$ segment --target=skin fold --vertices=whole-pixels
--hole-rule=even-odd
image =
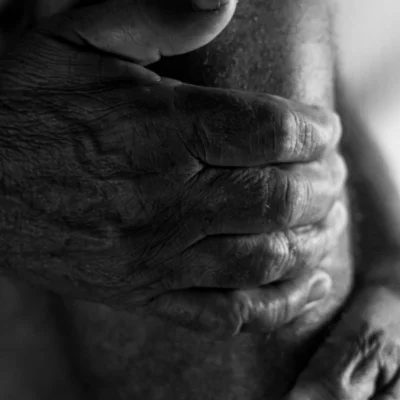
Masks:
[[[64,316],[63,333],[70,337],[70,354],[75,354],[71,359],[86,396],[98,399],[119,398],[158,398],[279,399],[292,387],[297,377],[320,344],[324,333],[322,329],[343,304],[351,289],[353,270],[349,233],[338,227],[340,238],[317,265],[331,277],[330,296],[287,326],[272,333],[249,333],[223,340],[179,327],[153,316],[141,316],[92,302],[65,300],[57,313]],[[255,1],[239,3],[232,21],[222,33],[208,45],[189,54],[162,60],[150,68],[162,76],[178,79],[195,85],[273,94],[308,104],[333,108],[335,103],[334,94],[335,75],[331,25],[331,8],[329,3],[306,0],[294,3],[290,1],[272,1],[268,3]],[[164,52],[151,52],[138,58],[126,53],[130,46],[114,46],[111,42],[90,41],[97,36],[91,32],[84,32],[78,22],[73,31],[77,35],[65,37],[69,40],[96,47],[120,55],[142,64],[150,64],[160,54],[168,54],[170,47]],[[114,307],[121,306],[121,299],[107,293],[91,290],[73,293],[59,282],[57,289],[76,296],[96,300],[100,297]],[[364,315],[360,304],[365,304],[365,297],[377,299],[370,304],[383,303],[396,305],[395,297],[388,292],[374,291],[375,296],[368,296],[369,291],[363,291],[356,306],[357,315]],[[312,388],[315,376],[310,380],[307,371],[300,380],[298,392],[293,392],[291,396],[316,396]],[[357,390],[361,397],[376,389],[367,382],[364,391]],[[383,322],[374,320],[376,313],[371,305],[369,318],[378,326]],[[364,320],[354,324],[354,333],[358,335],[358,326],[365,327]],[[140,75],[152,82],[153,74]],[[350,384],[348,399],[356,390]],[[228,100],[221,94],[217,104]],[[62,33],[65,27],[62,23],[57,26]],[[391,240],[391,249],[396,249],[396,242]],[[349,311],[350,321],[356,320]],[[51,278],[50,282],[57,284],[57,279]],[[361,336],[370,330],[362,329]],[[247,21],[253,21],[251,30]],[[344,343],[339,333],[339,343]],[[173,88],[175,81],[169,81]],[[256,163],[256,151],[253,156]]]

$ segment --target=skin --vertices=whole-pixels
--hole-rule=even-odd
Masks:
[[[111,312],[104,323],[114,325],[117,333],[128,323],[130,334],[122,347],[112,339],[113,355],[135,363],[135,368],[122,365],[113,371],[98,371],[113,377],[118,375],[125,381],[119,388],[113,380],[96,386],[91,377],[82,377],[95,397],[140,394],[147,389],[130,376],[140,373],[152,376],[160,356],[169,357],[168,352],[193,363],[193,350],[213,357],[203,365],[212,374],[217,366],[217,358],[236,353],[244,362],[244,378],[236,383],[248,392],[264,392],[257,377],[249,379],[250,370],[267,363],[254,353],[267,334],[305,314],[306,305],[325,296],[331,285],[329,276],[316,269],[324,258],[332,252],[346,225],[346,208],[338,200],[346,177],[343,161],[335,150],[341,132],[338,120],[331,112],[273,96],[231,90],[207,89],[164,79],[137,65],[138,56],[133,54],[134,64],[89,51],[83,46],[94,40],[92,31],[84,33],[78,11],[47,23],[24,38],[16,49],[7,54],[1,66],[3,105],[3,169],[4,197],[10,206],[2,215],[3,223],[18,218],[12,230],[2,230],[2,254],[6,272],[65,295],[110,305],[114,308],[161,316],[171,322],[155,318]],[[150,364],[141,369],[124,346],[140,348],[140,339],[133,333],[135,325],[144,327],[138,335],[163,332],[177,342],[181,335],[183,347],[149,357]],[[228,6],[219,12],[196,12],[199,26],[204,27],[209,41],[208,23],[213,28],[219,19],[221,30],[232,11]],[[136,114],[134,127],[126,117],[133,110],[121,107],[128,98],[142,108],[158,107],[159,123],[152,116],[151,132],[145,113]],[[65,302],[72,328],[90,304]],[[242,329],[265,331],[264,336],[232,339]],[[175,389],[183,396],[197,386],[185,378]],[[94,320],[112,309],[96,306],[89,313]],[[84,198],[74,188],[76,184],[65,186],[66,179],[76,182],[77,177],[80,186],[88,189]],[[12,149],[17,141],[31,156],[21,158]],[[229,382],[237,373],[236,368],[226,361],[225,373]],[[105,157],[91,150],[93,140],[109,152]],[[38,115],[45,115],[50,125],[33,128]],[[169,145],[165,125],[179,128]],[[243,133],[251,127],[254,137],[243,147]],[[81,212],[95,204],[102,205],[98,214]],[[89,127],[77,144],[74,140],[83,125]],[[11,172],[16,168],[25,171],[17,182]],[[70,93],[70,111],[63,106],[65,93]],[[56,187],[47,181],[48,171],[59,182]],[[155,141],[165,144],[153,157]],[[104,332],[101,328],[92,345],[97,346]],[[136,143],[129,144],[132,127],[136,132]],[[192,363],[197,381],[203,372]],[[29,104],[28,116],[20,108],[22,104]],[[157,54],[163,54],[165,45],[160,41]],[[36,69],[47,70],[38,81]],[[94,90],[99,92],[92,100],[86,96]],[[105,105],[118,114],[103,113]],[[214,338],[229,338],[225,346]],[[133,170],[138,172],[130,180],[126,174]],[[96,365],[115,365],[97,359]],[[114,149],[107,150],[111,134]],[[154,179],[163,192],[154,191]],[[216,266],[204,270],[210,259]],[[21,92],[30,97],[29,103],[21,98]],[[132,84],[114,87],[122,80]],[[145,55],[141,63],[154,62]],[[98,117],[88,119],[88,109]],[[189,327],[191,331],[177,328],[177,324]],[[216,394],[217,387],[211,386],[210,393]],[[109,209],[109,217],[104,218],[104,209]],[[169,112],[172,98],[175,112]],[[220,206],[221,187],[225,190]],[[318,281],[317,292],[311,290]],[[233,132],[229,137],[220,132]],[[85,347],[86,339],[78,340]],[[77,127],[71,126],[71,116]],[[277,164],[292,164],[276,168]],[[182,52],[194,45],[189,43]]]
[[[329,278],[315,268],[332,248],[345,225],[346,211],[338,199],[346,176],[343,160],[334,150],[341,132],[337,117],[328,112],[273,96],[198,87],[163,78],[134,63],[81,50],[94,33],[81,30],[80,10],[42,26],[23,39],[16,50],[7,54],[1,67],[4,132],[2,136],[4,161],[3,178],[7,206],[3,210],[3,226],[10,224],[19,229],[20,239],[15,241],[15,230],[3,229],[3,263],[10,274],[30,268],[27,277],[33,282],[77,298],[101,302],[117,308],[160,314],[178,323],[224,336],[236,334],[246,325],[271,331],[293,319],[309,302],[320,299],[310,292],[316,284],[328,288]],[[226,6],[219,13],[187,10],[190,29],[196,23],[208,33],[219,19],[222,30],[233,10]],[[41,152],[40,156],[27,161],[11,148],[20,140],[20,150],[27,137],[31,137],[26,152]],[[35,98],[36,105],[29,104],[29,115],[21,121],[21,91]],[[103,106],[112,108],[127,98],[135,106],[119,107],[118,114],[104,115]],[[43,113],[47,121],[57,121],[37,130],[30,127],[37,115]],[[62,113],[50,111],[50,103],[61,109],[70,91],[69,105],[79,104],[79,108],[64,109]],[[32,45],[45,50],[27,60],[25,54]],[[246,125],[254,133],[245,146],[241,138]],[[277,287],[267,285],[291,273],[295,276]],[[47,69],[42,78],[36,77],[36,64]],[[99,94],[93,101],[88,95],[100,82]],[[132,82],[136,89],[114,86],[119,82]],[[14,168],[21,168],[23,176],[16,182]],[[19,189],[36,179],[33,190]],[[292,163],[290,167],[276,169],[275,163]],[[46,176],[57,168],[63,172],[58,176],[52,172],[50,182]],[[62,158],[45,155],[63,150]],[[160,54],[164,52],[165,42],[156,45]],[[270,263],[278,266],[277,271],[269,271]],[[145,30],[143,47],[148,50]],[[149,18],[157,19],[150,7]],[[203,269],[210,261],[216,266]],[[94,113],[96,119],[88,118],[88,112]],[[182,51],[194,47],[189,42]],[[18,197],[24,191],[27,201]],[[68,120],[72,117],[76,122],[74,127]],[[143,54],[143,63],[147,63],[147,54]],[[44,144],[39,137],[45,133]]]
[[[351,286],[351,262],[348,258],[347,240],[344,236],[341,247],[324,266],[334,278],[332,294],[326,302],[307,316],[300,325],[281,329],[273,335],[244,335],[221,343],[210,340],[203,335],[191,334],[153,319],[146,320],[121,314],[114,314],[108,309],[91,304],[75,303],[71,311],[76,317],[76,326],[82,345],[83,360],[88,360],[88,370],[96,371],[99,386],[95,396],[101,398],[101,392],[106,391],[104,398],[119,391],[121,398],[157,396],[158,390],[167,398],[262,398],[279,399],[291,387],[297,374],[303,369],[308,359],[320,342],[320,329],[343,302]],[[164,62],[152,68],[158,72],[193,83],[219,87],[276,93],[314,104],[333,107],[333,74],[329,27],[323,21],[315,31],[315,35],[325,33],[325,42],[311,49],[315,52],[318,48],[320,57],[317,65],[305,64],[307,53],[303,56],[304,63],[300,71],[285,60],[290,57],[289,48],[283,39],[289,32],[280,33],[282,41],[265,42],[265,54],[284,55],[271,60],[265,59],[248,77],[246,61],[257,51],[251,43],[260,43],[263,37],[275,37],[287,23],[287,14],[281,2],[269,6],[257,4],[252,10],[239,3],[234,19],[222,33],[206,47],[190,55]],[[269,18],[272,12],[277,23],[268,25],[269,30],[260,31],[260,36],[255,38],[244,35],[249,31],[247,22],[257,15],[261,26],[264,18]],[[131,339],[118,340],[107,332],[126,332],[127,338],[133,330],[136,336]],[[157,381],[157,387],[149,391],[136,382],[146,380]],[[312,13],[306,13],[310,19],[316,12],[326,19],[326,8],[313,5]],[[115,354],[119,354],[120,363],[111,367],[100,368],[95,366],[109,365]],[[126,376],[124,382],[113,382],[112,371],[118,376]],[[299,32],[312,43],[317,37],[306,32]],[[206,58],[213,68],[207,68],[208,74],[201,72]],[[249,55],[235,53],[243,47],[247,49]],[[96,322],[96,332],[91,327],[88,318]],[[308,2],[303,4],[302,13],[312,4]],[[265,73],[265,65],[270,65],[271,73]],[[293,44],[292,52],[298,50],[298,42]],[[171,388],[169,381],[180,382]],[[212,376],[224,376],[216,382]],[[161,365],[163,376],[157,375]],[[243,42],[239,44],[235,41],[236,36]],[[299,75],[307,78],[312,80],[299,79]],[[315,75],[315,68],[322,72]],[[265,14],[259,13],[264,6]],[[137,362],[146,357],[146,362]]]
[[[328,272],[332,278],[333,286],[330,297],[295,323],[277,331],[274,335],[246,335],[223,342],[216,342],[203,334],[190,332],[150,317],[138,317],[121,312],[116,312],[104,306],[78,302],[66,304],[76,325],[77,332],[80,336],[83,356],[95,378],[102,380],[101,384],[97,386],[93,377],[86,377],[91,392],[98,390],[96,398],[119,395],[122,399],[140,394],[147,398],[156,396],[156,390],[162,390],[164,395],[176,397],[178,392],[184,398],[202,398],[209,396],[219,396],[223,398],[234,398],[231,396],[246,396],[250,398],[279,398],[290,387],[293,380],[318,344],[318,330],[341,304],[346,296],[351,284],[351,262],[349,257],[348,236],[342,233],[338,246],[334,250],[330,247],[319,256],[315,248],[302,252],[301,259],[306,259],[307,266],[317,265]],[[308,103],[333,106],[332,85],[333,80],[332,69],[332,57],[329,44],[324,41],[313,47],[312,51],[318,50],[317,64],[307,62],[307,48],[302,40],[309,44],[315,40],[315,35],[325,29],[323,24],[317,28],[315,32],[306,30],[297,32],[300,42],[292,43],[293,49],[285,44],[285,52],[282,51],[283,41],[269,42],[265,48],[275,54],[284,54],[289,59],[292,50],[294,55],[300,49],[305,51],[300,53],[300,59],[306,62],[295,67],[289,62],[279,62],[279,56],[269,63],[271,76],[252,80],[254,87],[250,86],[250,82],[239,78],[243,64],[239,64],[236,70],[230,71],[223,70],[223,64],[232,49],[235,57],[234,44],[227,39],[236,28],[240,28],[240,16],[249,17],[253,11],[244,7],[238,10],[238,19],[228,26],[233,30],[226,30],[226,36],[222,36],[208,47],[219,55],[218,59],[223,61],[216,68],[217,73],[205,77],[209,86],[212,81],[214,86],[225,86],[254,91],[263,88],[266,92],[276,93]],[[116,307],[127,308],[131,307],[131,301],[121,297],[119,289],[117,295],[107,293],[101,288],[84,286],[83,291],[79,284],[72,289],[56,276],[45,276],[39,273],[41,279],[31,278],[34,282],[55,287],[60,291],[69,293],[77,297],[84,297],[109,303]],[[267,297],[262,315],[255,313],[250,306],[250,314],[255,324],[250,324],[257,329],[268,330],[292,319],[294,315],[299,313],[299,309],[295,308],[284,318],[272,321],[268,316],[268,307],[271,297]],[[283,297],[286,301],[291,298],[287,293],[296,293],[296,287],[302,287],[301,293],[293,298],[300,298],[297,304],[304,306],[305,300],[304,292],[308,293],[312,279],[307,274],[307,279],[293,279],[297,284],[287,287]],[[159,365],[163,365],[166,371],[171,371],[171,375],[163,374],[164,381],[155,387],[152,393],[143,392],[144,387],[140,384],[145,376],[153,382],[156,377]],[[268,11],[279,17],[276,22],[268,27],[270,37],[279,37],[278,30],[287,17],[284,12],[284,8],[275,8],[272,3]],[[310,14],[304,11],[311,3],[304,3],[297,11],[300,15],[319,15],[325,22],[326,10],[325,6],[312,5]],[[202,308],[206,302],[197,294],[189,300],[195,300],[188,305],[179,296],[177,304],[186,307],[193,313],[189,316],[196,315],[196,305],[193,309],[192,304],[201,304]],[[299,384],[304,396],[316,395],[310,388],[310,379],[301,378]],[[208,48],[206,48],[190,57],[193,67],[193,76],[200,76],[196,72],[196,60],[201,60]],[[222,303],[223,307],[242,300],[242,294],[249,292],[242,289],[235,293],[233,297]],[[184,370],[189,375],[173,388],[166,386],[168,379],[176,379],[176,375],[181,376]],[[211,378],[216,371],[224,371],[226,384],[221,388],[222,380],[213,385]],[[218,98],[218,104],[224,101],[227,94],[237,94],[237,92],[224,92],[214,91],[211,98]],[[162,311],[175,321],[182,323],[176,316],[175,308],[170,306],[169,311],[163,306]],[[236,332],[243,323],[235,321],[234,327],[224,324],[222,331]],[[105,336],[106,331],[128,335],[123,341]],[[136,361],[143,360],[143,355],[137,352],[137,348],[146,352],[148,359],[147,365],[141,365]],[[341,169],[328,156],[326,160],[332,171]],[[246,104],[252,104],[248,94],[240,94],[239,98]],[[193,388],[199,388],[202,377],[208,385],[195,393],[192,392]],[[220,43],[225,44],[223,40],[228,40],[228,54],[221,51]],[[372,304],[382,303],[383,299],[378,296],[379,291],[374,291],[375,296]],[[332,142],[328,145],[324,145],[324,153],[331,154]],[[339,219],[336,214],[326,225],[330,227]],[[124,361],[119,365],[111,362],[118,355]],[[263,374],[255,374],[254,370],[268,371],[267,380]],[[257,153],[251,152],[251,164],[257,161]],[[290,359],[295,355],[299,358],[298,366]],[[175,88],[176,82],[166,81],[168,87]],[[334,236],[330,236],[329,244],[338,243]],[[328,136],[336,143],[335,135],[332,130]],[[278,159],[277,163],[300,160]],[[157,67],[168,71],[168,63]],[[301,114],[310,117],[302,105]],[[377,314],[371,311],[369,319],[376,324],[372,316]],[[7,93],[12,92],[12,85],[6,86]],[[218,359],[224,359],[222,368],[218,364]],[[308,382],[308,388],[300,385],[304,381]],[[383,296],[385,304],[390,304],[389,299]],[[177,365],[183,367],[182,371],[176,371]],[[311,252],[313,260],[305,258]],[[238,364],[233,363],[232,356],[238,360]],[[342,178],[336,178],[341,183],[344,175],[338,174]],[[318,198],[318,206],[325,203]],[[310,242],[310,235],[302,241]],[[327,29],[325,38],[329,40],[329,33]],[[190,317],[198,323],[200,318]],[[310,165],[314,175],[317,170]],[[338,234],[344,230],[336,227]],[[173,364],[169,366],[166,360],[171,360]],[[17,63],[9,65],[21,68]],[[321,117],[318,113],[317,121],[319,124]],[[207,324],[200,321],[203,329]],[[136,57],[133,61],[137,62],[141,57]],[[279,282],[279,276],[272,279]],[[365,305],[365,298],[359,304]],[[291,166],[290,172],[297,170]],[[142,57],[144,65],[148,62]],[[318,111],[313,109],[312,116]],[[229,95],[227,103],[231,105]],[[245,287],[248,283],[239,283]],[[175,304],[172,300],[166,304]],[[314,74],[317,69],[321,74]],[[113,376],[119,377],[115,382]],[[298,246],[301,250],[301,239]],[[224,73],[218,72],[220,67]],[[238,158],[246,158],[241,154]],[[308,214],[302,210],[300,214]],[[359,311],[357,315],[365,315]],[[287,108],[288,102],[283,102]],[[237,386],[232,388],[232,382]],[[78,31],[81,39],[82,32]],[[28,82],[28,89],[32,82]],[[223,315],[230,314],[224,311]],[[185,280],[180,277],[178,281]],[[276,294],[270,292],[269,296]],[[71,36],[68,40],[74,40]],[[301,137],[301,133],[295,136]],[[43,278],[49,281],[43,282]],[[212,332],[216,330],[214,325]],[[193,328],[192,322],[189,327]],[[331,183],[330,187],[336,185]],[[252,224],[252,228],[257,224]],[[228,281],[233,279],[228,277]],[[237,293],[241,295],[237,298]],[[337,336],[341,338],[341,333]]]
[[[398,325],[399,295],[399,216],[397,208],[398,200],[397,188],[392,180],[372,135],[360,120],[354,117],[355,111],[338,84],[339,101],[336,107],[345,122],[345,133],[343,143],[344,154],[351,171],[349,184],[358,233],[354,235],[356,246],[356,285],[344,312],[337,318],[335,327],[299,378],[287,400],[347,399],[372,399],[386,400],[399,398],[398,370],[399,364],[399,343],[400,333]]]

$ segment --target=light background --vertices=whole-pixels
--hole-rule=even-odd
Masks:
[[[400,193],[400,0],[341,0],[341,17],[338,24],[339,44],[341,51],[341,63],[347,89],[351,98],[362,118],[376,137],[396,181],[399,193]]]

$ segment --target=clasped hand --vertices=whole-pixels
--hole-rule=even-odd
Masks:
[[[3,188],[7,214],[15,219],[14,231],[3,236],[8,248],[6,256],[11,271],[22,271],[25,278],[63,294],[104,303],[118,308],[155,313],[190,328],[231,335],[248,328],[269,332],[296,319],[309,307],[328,293],[331,282],[327,273],[318,270],[322,260],[332,252],[346,227],[347,211],[340,198],[346,180],[346,167],[337,149],[341,133],[339,118],[329,111],[271,95],[200,87],[160,77],[144,67],[148,54],[119,54],[125,58],[101,52],[101,41],[78,29],[73,14],[29,33],[5,59],[1,67],[1,110],[5,125],[1,131],[2,154],[5,166]],[[209,17],[215,34],[228,22],[223,8]],[[171,49],[169,53],[186,52],[212,39],[209,35],[201,42]],[[190,28],[199,19],[201,29],[207,32],[204,16],[192,11]],[[150,55],[166,53],[161,50]]]

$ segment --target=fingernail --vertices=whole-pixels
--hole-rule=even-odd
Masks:
[[[192,0],[192,4],[195,9],[205,11],[213,11],[218,10],[224,6],[229,3],[230,0]]]
[[[311,303],[315,302],[322,299],[323,298],[329,293],[331,286],[331,279],[328,275],[324,273],[312,284],[307,301],[307,306]]]

